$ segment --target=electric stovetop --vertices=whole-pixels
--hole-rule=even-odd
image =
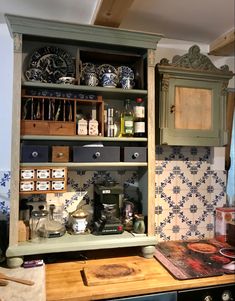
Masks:
[[[156,247],[155,258],[168,269],[175,278],[180,279],[189,279],[230,274],[235,273],[235,247],[232,247],[226,243],[220,242],[214,239],[208,240],[177,241],[159,242]]]

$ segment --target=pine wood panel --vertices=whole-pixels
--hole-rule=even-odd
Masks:
[[[207,130],[211,129],[212,125],[212,94],[211,90],[207,89],[190,88],[180,87],[175,87],[175,108],[172,109],[173,113],[175,113],[175,129],[194,129]]]

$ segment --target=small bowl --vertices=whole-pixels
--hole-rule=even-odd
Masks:
[[[59,79],[59,83],[73,85],[71,84],[75,84],[75,78],[73,77],[60,77]]]

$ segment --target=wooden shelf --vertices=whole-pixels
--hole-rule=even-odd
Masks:
[[[24,81],[22,84],[23,87],[37,88],[44,89],[68,90],[73,92],[77,91],[86,93],[90,93],[101,96],[105,98],[109,98],[114,96],[115,94],[115,98],[122,100],[128,97],[132,97],[134,98],[136,97],[147,96],[148,93],[147,90],[137,89],[131,89],[113,88],[109,88],[97,86],[95,87],[83,85],[74,85],[58,84],[34,82]]]
[[[124,137],[113,137],[93,136],[77,136],[79,135],[73,136],[64,136],[44,135],[22,135],[21,138],[21,140],[50,140],[57,141],[55,140],[66,141],[92,141],[90,142],[99,141],[104,141],[109,142],[107,141],[114,142],[134,142],[132,143],[141,142],[147,142],[147,138],[137,137],[130,137],[132,138]]]
[[[137,237],[128,232],[124,231],[125,232],[121,234],[107,235],[95,235],[91,234],[73,235],[66,233],[63,237],[42,239],[36,242],[31,241],[21,242],[16,246],[10,246],[7,251],[7,256],[10,257],[26,255],[42,254],[60,252],[79,251],[100,249],[113,248],[129,247],[142,246],[155,245],[157,242],[156,237],[152,236]]]
[[[89,163],[73,163],[75,162],[59,163],[47,162],[43,163],[39,162],[41,163],[21,163],[20,166],[23,167],[29,167],[33,165],[35,167],[39,167],[47,165],[49,167],[67,167],[71,169],[85,169],[94,170],[106,168],[122,169],[143,167],[147,167],[149,163],[145,162],[133,162],[135,163],[129,162],[103,162],[97,163],[93,162]]]

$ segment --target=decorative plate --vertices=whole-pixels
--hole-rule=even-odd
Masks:
[[[217,252],[217,248],[214,245],[206,243],[190,243],[188,244],[187,245],[188,249],[189,249],[196,252],[202,253],[209,254]]]
[[[235,259],[235,248],[224,248],[220,249],[220,254],[229,258]]]
[[[96,66],[92,63],[86,62],[88,63],[83,63],[82,66],[82,73],[95,73],[96,71]]]
[[[120,79],[121,78],[129,78],[133,80],[134,78],[134,73],[132,69],[130,67],[126,66],[121,66],[117,68],[118,74]]]
[[[97,71],[99,78],[102,78],[103,74],[108,73],[112,73],[117,74],[117,71],[115,67],[109,64],[105,64],[98,66]]]
[[[75,65],[71,55],[66,51],[60,48],[52,46],[47,46],[36,50],[32,55],[29,62],[29,68],[37,68],[42,70],[41,81],[48,83],[59,83],[59,78],[64,77],[75,77]]]

